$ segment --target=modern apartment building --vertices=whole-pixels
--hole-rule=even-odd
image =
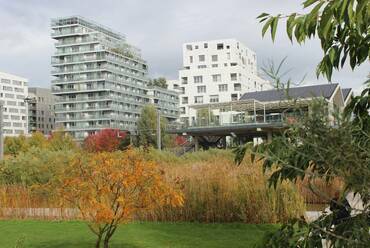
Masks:
[[[51,93],[50,89],[35,87],[30,87],[28,91],[28,117],[29,122],[28,125],[29,133],[35,132],[37,131],[42,133],[45,135],[49,135],[55,127],[54,102],[54,97]]]
[[[255,53],[237,40],[233,39],[227,39],[223,40],[202,41],[183,44],[183,68],[179,72],[179,81],[169,81],[169,89],[177,90],[179,93],[180,101],[181,121],[185,123],[190,123],[195,120],[196,112],[189,108],[189,105],[211,103],[234,101],[238,100],[243,93],[251,91],[257,91],[269,89],[270,85],[267,81],[259,77],[257,71],[257,59]]]
[[[147,92],[149,99],[150,104],[154,104],[160,112],[162,116],[166,117],[169,121],[175,121],[178,119],[179,115],[179,99],[178,92],[173,90],[169,90],[164,88],[152,86],[148,88],[148,92]]]
[[[6,73],[0,72],[0,96],[1,102],[3,106],[3,128],[4,136],[15,136],[28,133],[27,116],[27,109],[24,100],[28,94],[28,85],[27,87],[28,80],[22,77]]]
[[[77,16],[64,18],[53,19],[51,24],[52,38],[56,40],[55,47],[55,52],[52,58],[52,75],[56,77],[52,82],[52,92],[56,97],[55,107],[56,125],[62,127],[77,139],[82,139],[89,134],[105,128],[116,128],[136,132],[136,123],[139,117],[142,106],[151,102],[148,93],[147,63],[141,57],[140,50],[127,43],[124,36],[105,27]]]
[[[52,20],[52,37],[57,41],[55,45],[56,51],[52,58],[53,70],[51,74],[57,78],[52,81],[52,93],[57,96],[55,105],[56,125],[62,127],[77,139],[81,139],[98,130],[105,128],[117,128],[125,130],[134,130],[142,106],[148,103],[146,92],[147,76],[147,66],[145,61],[141,58],[140,51],[127,43],[125,37],[107,28],[76,16]]]

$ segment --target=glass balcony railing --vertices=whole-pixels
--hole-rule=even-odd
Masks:
[[[62,102],[69,103],[79,102],[82,101],[82,102],[89,101],[101,101],[108,100],[106,101],[113,100],[114,100],[131,104],[143,105],[148,103],[147,102],[141,101],[137,101],[135,100],[129,96],[116,96],[102,95],[104,96],[89,97],[85,97],[67,98],[59,98],[55,99],[55,102],[58,103],[64,103]]]
[[[84,38],[77,40],[60,40],[54,44],[56,45],[54,46],[74,45],[85,43],[95,43],[99,42],[99,39],[96,37],[84,37]]]
[[[65,57],[63,60],[58,58],[52,58],[51,63],[51,64],[55,66],[56,65],[60,65],[73,63],[86,62],[90,62],[102,60],[105,60],[105,56],[103,55],[94,55],[96,56],[81,57],[75,57],[71,58]]]

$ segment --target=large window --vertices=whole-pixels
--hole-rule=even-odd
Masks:
[[[205,60],[205,55],[199,55],[199,62],[204,62]]]
[[[182,77],[181,81],[183,85],[184,84],[187,84],[188,82],[188,78],[186,77]]]
[[[219,102],[219,96],[217,95],[210,95],[210,101],[211,103],[215,103]]]
[[[206,93],[206,86],[198,86],[197,89],[198,93]]]
[[[230,76],[231,77],[231,81],[237,81],[237,73],[231,73]]]
[[[217,50],[222,50],[224,48],[224,44],[223,43],[219,43],[218,45],[217,43]]]
[[[203,103],[203,96],[195,96],[194,99],[194,103]]]
[[[219,87],[219,92],[224,92],[228,91],[228,85],[226,84],[220,84]]]
[[[201,76],[194,76],[194,83],[202,83],[203,81],[203,77]]]
[[[212,75],[213,82],[221,82],[221,74],[215,74],[217,75]]]
[[[188,97],[182,97],[182,104],[188,104]]]
[[[234,86],[234,91],[241,91],[241,84],[239,83],[235,83]]]

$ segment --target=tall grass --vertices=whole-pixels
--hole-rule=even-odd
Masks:
[[[236,166],[233,162],[233,155],[230,151],[220,150],[211,150],[204,152],[190,153],[180,157],[165,151],[151,150],[143,155],[148,159],[156,161],[164,171],[169,181],[176,187],[180,187],[184,193],[185,199],[184,206],[178,208],[164,207],[149,212],[141,213],[136,216],[136,220],[157,221],[185,221],[208,222],[234,222],[257,223],[269,223],[286,222],[289,218],[303,216],[305,209],[304,200],[294,184],[288,183],[279,184],[275,190],[267,186],[267,176],[263,174],[260,164],[251,165],[246,158],[241,166]],[[31,187],[13,186],[0,186],[0,217],[7,218],[33,218],[56,219],[69,219],[78,218],[78,213],[70,209],[60,209],[59,199]]]
[[[170,154],[154,152],[150,155],[155,161],[162,161],[161,165],[167,174],[168,180],[179,183],[185,195],[185,203],[183,207],[174,209],[168,207],[147,213],[140,216],[141,219],[163,221],[189,221],[212,222],[231,222],[260,223],[269,223],[284,222],[292,217],[298,217],[303,215],[305,210],[303,198],[299,194],[295,186],[289,183],[285,183],[278,185],[277,190],[267,187],[267,177],[262,173],[261,164],[253,165],[248,163],[248,158],[241,166],[234,166],[232,152],[223,150],[210,150],[206,152],[193,153],[179,158]]]

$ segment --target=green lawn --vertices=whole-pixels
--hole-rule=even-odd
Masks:
[[[133,223],[120,227],[112,238],[112,247],[140,248],[145,247],[223,247],[250,247],[259,242],[265,232],[275,229],[273,225],[231,224],[208,224],[186,223],[150,223]],[[17,242],[23,245],[17,247],[46,247],[58,248],[71,247],[94,247],[95,236],[89,230],[85,223],[74,221],[69,222],[47,221],[0,221],[0,247],[11,248],[16,246]]]

